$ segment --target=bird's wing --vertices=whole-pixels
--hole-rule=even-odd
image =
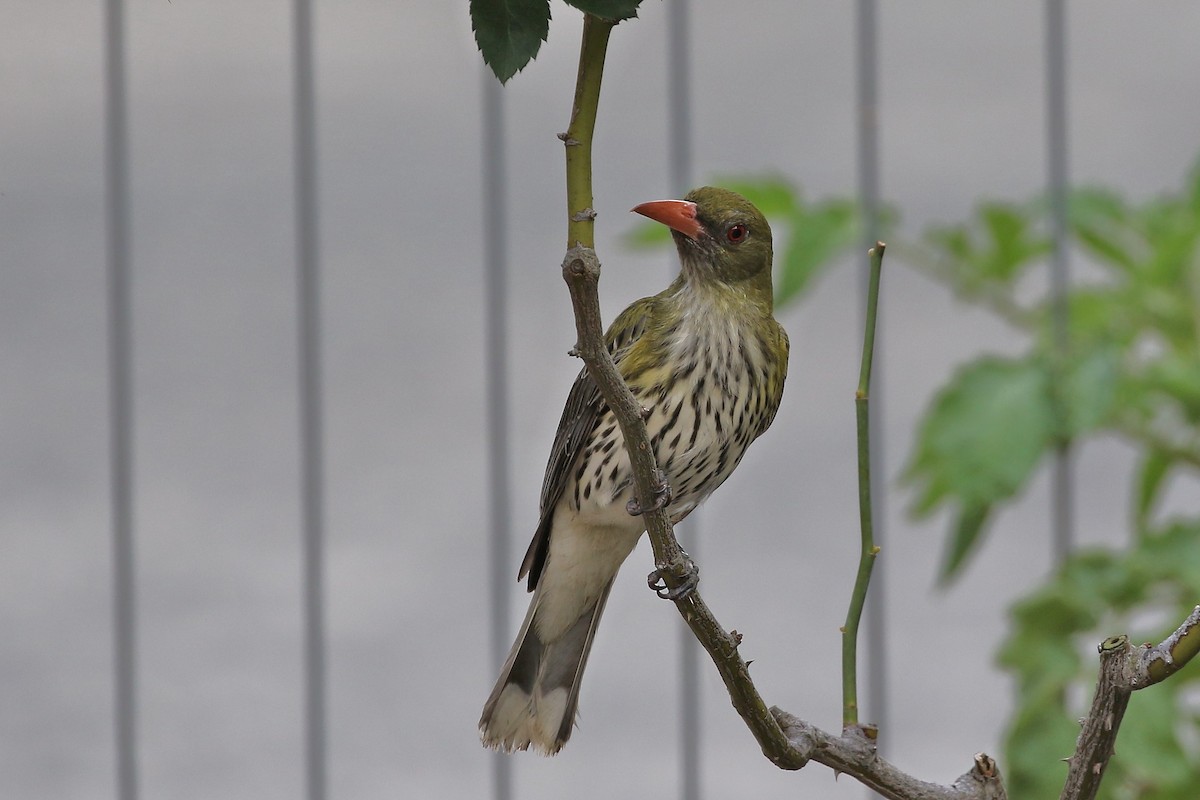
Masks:
[[[546,468],[541,496],[539,524],[521,565],[518,580],[529,577],[528,590],[532,591],[536,586],[548,554],[554,509],[571,477],[573,466],[608,407],[585,366],[578,375],[568,395]],[[658,297],[650,297],[634,302],[619,315],[606,334],[607,348],[620,369],[622,358],[631,346],[644,332]]]

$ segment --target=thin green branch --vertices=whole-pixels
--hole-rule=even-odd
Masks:
[[[585,14],[579,67],[570,123],[566,133],[559,135],[565,143],[568,226],[567,248],[579,247],[594,248],[594,212],[592,182],[592,145],[608,39],[615,22]]]
[[[870,267],[864,339],[859,381],[856,399],[866,399],[868,395],[873,361],[881,271],[883,255],[886,247],[885,243],[877,241],[875,247],[869,250]]]
[[[874,543],[871,492],[869,423],[869,395],[883,254],[886,246],[882,241],[869,251],[870,267],[865,329],[859,382],[855,397],[858,438],[858,469],[861,551],[858,570],[845,624],[842,630],[843,727],[848,728],[858,724],[857,673],[857,646],[858,632],[872,571],[879,549]]]
[[[629,453],[638,497],[656,497],[658,468],[642,416],[642,410],[620,375],[605,345],[598,300],[599,260],[594,250],[594,211],[592,207],[592,146],[607,45],[614,22],[585,14],[575,97],[568,131],[560,136],[565,144],[568,209],[568,249],[563,264],[563,275],[570,291],[575,312],[578,339],[575,351],[583,361],[617,419]],[[665,509],[649,509],[644,516],[657,564],[671,588],[684,579],[686,564]]]

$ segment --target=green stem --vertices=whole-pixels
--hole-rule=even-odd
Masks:
[[[876,246],[868,251],[870,259],[870,270],[863,349],[859,381],[856,398],[865,400],[868,396],[873,360],[881,269],[883,256],[886,245],[882,242],[876,242]]]
[[[594,250],[594,211],[592,207],[592,144],[608,40],[616,22],[585,14],[576,86],[570,124],[566,133],[560,135],[565,144],[568,211],[568,246],[563,273],[572,294],[578,329],[576,352],[585,362],[590,373],[617,419],[624,437],[634,473],[636,497],[653,497],[658,470],[638,405],[619,374],[605,346],[597,297],[593,297],[601,268]],[[686,566],[665,510],[649,511],[644,517],[658,568],[668,567],[666,579],[670,586],[683,578],[674,571]]]
[[[568,224],[567,249],[577,246],[594,248],[594,217],[592,186],[592,143],[608,39],[615,22],[585,14],[578,74],[570,124],[566,133],[562,135],[565,144]]]
[[[858,632],[872,571],[879,549],[874,543],[871,495],[869,428],[869,390],[874,347],[882,259],[885,247],[884,243],[878,242],[870,251],[870,272],[865,332],[859,382],[855,397],[858,443],[858,468],[861,551],[859,565],[845,624],[843,628],[842,668],[843,690],[843,726],[847,728],[858,724],[857,676],[857,646]]]

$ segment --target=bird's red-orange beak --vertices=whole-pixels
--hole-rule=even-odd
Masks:
[[[644,203],[636,206],[631,210],[663,224],[695,240],[699,238],[703,229],[696,217],[696,205],[692,202],[680,200],[662,200]]]

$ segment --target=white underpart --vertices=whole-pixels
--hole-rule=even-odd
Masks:
[[[546,642],[556,641],[586,612],[590,610],[636,544],[643,529],[640,523],[623,508],[619,508],[621,526],[589,524],[568,508],[568,503],[561,503],[555,518],[554,534],[551,538],[548,565],[539,583],[539,609],[534,621],[539,637]]]

